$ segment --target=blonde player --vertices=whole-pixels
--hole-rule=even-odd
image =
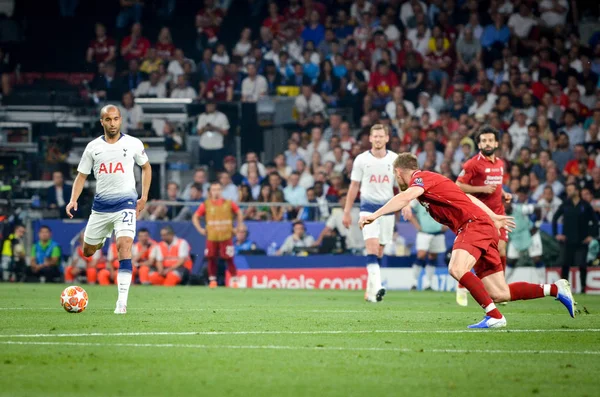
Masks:
[[[138,139],[121,133],[121,115],[117,106],[107,105],[101,109],[100,121],[104,131],[104,135],[93,140],[86,147],[78,167],[78,174],[74,182],[71,199],[66,208],[66,212],[70,218],[74,217],[70,211],[77,211],[78,206],[77,201],[83,189],[87,176],[93,171],[97,182],[95,195],[91,213],[84,234],[83,254],[89,258],[104,245],[105,240],[115,231],[119,259],[118,284],[118,298],[114,314],[126,314],[128,294],[132,276],[132,245],[136,230],[136,218],[147,202],[149,189],[151,182],[151,168],[142,142]],[[137,198],[134,170],[135,163],[142,167],[142,198]]]
[[[354,161],[351,177],[351,184],[348,192],[346,204],[344,208],[343,225],[348,228],[352,222],[350,211],[360,189],[360,217],[367,216],[375,212],[394,196],[393,188],[396,184],[393,169],[393,163],[397,155],[385,148],[389,140],[389,132],[383,124],[376,124],[371,127],[369,140],[372,146],[371,150],[358,155]],[[381,283],[380,264],[384,246],[392,241],[395,221],[395,216],[391,215],[381,217],[371,224],[365,226],[362,230],[366,248],[366,263],[368,275],[367,288],[364,299],[369,302],[378,302],[382,300],[386,292]]]

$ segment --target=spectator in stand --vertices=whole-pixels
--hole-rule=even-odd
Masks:
[[[63,174],[59,170],[52,173],[52,180],[53,184],[47,189],[46,196],[46,203],[49,209],[58,209],[60,218],[66,218],[66,213],[65,211],[66,205],[69,201],[71,196],[72,186],[65,184]]]
[[[256,153],[254,152],[247,152],[246,155],[246,163],[242,164],[241,169],[240,167],[240,172],[243,176],[248,177],[249,168],[251,163],[255,167],[260,177],[263,178],[267,175],[265,166],[260,162]]]
[[[283,27],[286,22],[285,16],[280,15],[278,6],[276,2],[273,1],[268,4],[268,16],[263,20],[262,26],[267,27],[271,32],[274,37],[276,37],[283,31]]]
[[[555,213],[562,204],[562,200],[555,195],[551,186],[544,187],[542,197],[538,200],[537,204],[541,209],[541,221],[551,223]]]
[[[212,56],[211,59],[215,64],[228,65],[230,62],[230,58],[227,52],[225,45],[222,43],[218,43],[216,46],[215,52]]]
[[[538,6],[541,21],[544,26],[551,29],[560,26],[564,26],[565,24],[569,9],[569,5],[567,0],[542,0]]]
[[[296,218],[302,206],[306,205],[307,203],[306,189],[299,185],[300,176],[298,172],[294,171],[289,175],[287,186],[283,190],[284,197],[286,202],[290,203],[294,207],[288,210],[288,214],[290,218]]]
[[[121,44],[120,51],[123,58],[128,62],[133,59],[141,60],[145,57],[146,53],[151,46],[150,41],[146,38],[142,36],[142,26],[138,21],[131,27],[131,35],[124,38]]]
[[[146,76],[153,72],[157,72],[159,70],[160,66],[164,61],[158,57],[158,54],[155,48],[150,48],[147,53],[146,57],[143,61],[139,69]]]
[[[105,65],[101,64],[99,66],[99,73],[94,78],[91,84],[91,87],[94,94],[100,101],[118,101],[120,100],[125,89],[122,84],[122,80],[116,77],[116,70],[114,64],[109,63]]]
[[[32,247],[30,257],[30,264],[26,271],[26,276],[28,281],[38,281],[43,283],[47,281],[52,282],[56,281],[61,276],[60,267],[61,252],[60,247],[56,242],[52,240],[52,230],[47,226],[44,225],[40,227],[38,234],[38,241]]]
[[[587,153],[583,144],[576,144],[573,150],[574,157],[567,162],[563,170],[563,176],[567,177],[571,175],[578,177],[582,177],[582,171],[580,168],[582,162],[583,164],[583,171],[591,171],[595,166],[595,161],[589,158]]]
[[[564,125],[559,131],[559,133],[565,133],[569,137],[570,147],[573,148],[578,144],[583,144],[585,141],[585,132],[580,125],[576,124],[577,118],[577,113],[572,109],[567,109],[564,113]]]
[[[347,152],[343,150],[337,143],[323,158],[323,162],[326,163],[331,162],[333,165],[333,171],[341,173],[344,169],[349,156]]]
[[[119,0],[120,6],[121,9],[117,16],[116,21],[116,25],[118,29],[123,29],[127,27],[131,22],[138,23],[141,21],[143,12],[144,2],[143,0]]]
[[[249,251],[253,251],[257,249],[256,245],[252,240],[248,240],[249,232],[246,225],[242,223],[242,224],[237,226],[235,230],[235,240],[234,245],[235,255],[241,255],[245,252]]]
[[[195,89],[189,86],[187,79],[187,76],[182,74],[178,76],[177,80],[177,84],[171,93],[170,98],[177,98],[184,99],[182,98],[193,99],[197,99],[198,95]]]
[[[173,220],[174,221],[190,221],[194,213],[197,209],[200,204],[205,200],[203,196],[203,186],[199,184],[193,184],[189,190],[189,198],[184,201],[192,201],[195,204],[184,206]]]
[[[338,102],[340,87],[341,83],[339,78],[333,73],[333,65],[330,60],[326,60],[321,63],[319,76],[317,80],[315,92],[320,95],[323,100],[328,106],[335,107],[337,106]]]
[[[298,114],[298,124],[302,127],[307,127],[313,120],[313,116],[318,113],[325,114],[325,105],[321,97],[313,92],[312,87],[308,82],[302,85],[301,95],[295,98],[295,107]]]
[[[452,58],[446,45],[447,40],[440,36],[435,38],[432,46],[429,48],[425,58],[424,68],[428,73],[428,79],[436,85],[441,87],[440,92],[443,98],[445,97],[448,86],[449,78],[449,72],[452,68]]]
[[[552,190],[556,196],[560,196],[565,190],[564,186],[558,179],[558,173],[555,167],[551,166],[547,169],[546,177],[546,181],[540,185],[534,192],[531,197],[535,201],[539,200],[547,186],[552,188]]]
[[[293,172],[292,167],[288,166],[286,162],[286,158],[284,154],[279,154],[274,157],[273,165],[274,163],[275,167],[275,171],[279,174],[282,179],[287,181],[289,175]]]
[[[86,59],[88,63],[95,63],[97,64],[110,62],[114,61],[116,54],[115,40],[107,36],[106,31],[106,27],[101,23],[96,23],[95,28],[95,39],[91,41],[87,50]]]
[[[308,189],[314,185],[314,179],[313,175],[309,171],[309,170],[306,166],[306,161],[303,159],[298,159],[296,163],[296,171],[300,175],[299,184],[301,186],[308,190]]]
[[[426,77],[423,69],[414,54],[409,54],[406,58],[406,68],[402,70],[401,84],[405,89],[405,96],[407,100],[413,103],[417,103],[417,97],[423,90],[424,84]]]
[[[166,27],[162,27],[159,33],[155,47],[157,52],[158,57],[164,61],[169,61],[173,56],[175,52],[175,47],[172,41],[171,33],[168,27],[164,26]]]
[[[385,61],[379,61],[377,64],[377,68],[370,78],[368,88],[367,95],[365,98],[365,112],[369,110],[371,105],[378,108],[384,107],[386,103],[390,101],[393,89],[398,85],[398,79],[395,73],[390,70],[389,64]]]
[[[195,185],[202,186],[202,196],[206,196],[209,186],[206,169],[202,168],[197,168],[194,172],[193,176],[193,180],[186,186],[182,194],[181,193],[181,198],[185,200],[189,200],[191,193],[191,187]]]
[[[214,101],[227,102],[231,102],[233,98],[233,82],[230,77],[225,75],[223,65],[216,64],[214,67],[214,73],[212,78],[207,82],[206,87],[205,97]]]
[[[141,97],[164,98],[166,97],[166,85],[160,82],[160,75],[157,71],[150,73],[149,80],[141,82],[137,87],[134,92],[135,98]]]
[[[205,82],[209,81],[213,76],[214,72],[214,64],[212,61],[212,49],[206,48],[202,53],[202,60],[197,64],[196,68],[199,72],[201,76],[201,81]],[[202,91],[202,97],[204,94]]]
[[[474,37],[473,28],[467,25],[463,30],[463,35],[460,36],[456,44],[456,48],[457,72],[463,75],[467,81],[473,81],[477,72],[481,67],[481,44],[478,39]]]
[[[233,184],[230,174],[227,172],[220,172],[218,176],[218,180],[222,187],[222,192],[221,196],[226,200],[230,200],[237,203],[239,198],[237,185]]]
[[[574,154],[570,147],[569,137],[565,132],[559,133],[556,145],[556,150],[552,154],[552,158],[556,164],[559,170],[564,170],[565,167],[568,161],[574,157]]]
[[[295,29],[299,31],[302,29],[302,25],[305,18],[305,9],[299,4],[301,0],[289,0],[288,5],[284,10],[283,15],[286,20],[288,25],[290,25]]]
[[[321,17],[316,9],[311,11],[307,24],[302,32],[301,37],[304,42],[311,41],[313,42],[315,46],[318,46],[325,36],[325,28],[320,22]]]
[[[121,115],[121,132],[124,134],[128,134],[132,130],[144,128],[142,123],[143,115],[143,110],[141,106],[134,103],[134,97],[132,93],[128,91],[123,94],[121,103],[119,107]]]
[[[486,52],[486,59],[483,60],[485,64],[491,64],[492,61],[501,57],[501,50],[508,44],[510,37],[510,28],[504,24],[504,16],[499,12],[492,16],[493,23],[484,28],[481,38],[481,44]]]
[[[201,50],[208,46],[214,46],[217,41],[217,37],[223,20],[224,14],[223,10],[216,5],[214,0],[204,0],[204,7],[199,10],[195,19],[195,24],[198,36],[197,43],[197,48]]]
[[[424,113],[427,113],[429,116],[429,120],[434,124],[438,119],[438,115],[436,111],[430,104],[430,95],[426,92],[421,92],[419,95],[419,107],[415,111],[414,115],[418,118],[421,118]]]
[[[588,189],[589,189],[592,195],[595,199],[600,199],[600,168],[596,167],[595,167],[590,171],[591,180],[587,182],[586,187]]]
[[[267,95],[276,96],[278,87],[282,86],[287,84],[287,78],[280,73],[272,60],[265,62],[265,77],[267,85]]]
[[[261,98],[267,94],[268,86],[267,81],[264,76],[257,73],[256,65],[252,64],[248,64],[247,67],[248,76],[242,81],[241,94],[242,102],[257,102]]]
[[[177,48],[174,52],[173,58],[169,63],[167,70],[171,75],[173,80],[176,81],[179,76],[184,74],[184,65],[186,61],[192,61],[186,58],[182,49]]]
[[[141,82],[145,80],[146,76],[139,69],[139,63],[137,59],[131,59],[128,63],[128,70],[124,74],[121,79],[123,88],[127,91],[134,91]]]
[[[216,105],[214,101],[209,100],[206,104],[205,111],[199,116],[197,124],[197,133],[200,137],[199,144],[200,148],[199,155],[199,164],[204,164],[213,167],[220,167],[224,153],[224,138],[229,133],[230,125],[226,115],[216,109]]]
[[[273,221],[282,221],[286,219],[287,213],[283,204],[285,202],[282,190],[277,189],[272,191],[269,202],[278,204],[279,205],[269,207],[270,219]]]
[[[493,102],[488,99],[488,93],[484,90],[478,90],[474,92],[473,91],[474,101],[469,108],[468,115],[477,117],[479,115],[485,117],[490,113],[493,108]]]
[[[251,38],[252,32],[250,28],[246,27],[241,31],[240,38],[236,44],[232,52],[232,56],[237,56],[242,58],[248,55],[252,46]]]
[[[318,127],[314,127],[311,131],[311,140],[306,149],[306,155],[308,158],[312,158],[314,152],[318,152],[322,159],[329,150],[329,143],[323,139],[322,134],[322,129]]]
[[[521,109],[515,111],[515,122],[508,128],[508,132],[511,136],[513,144],[519,150],[527,145],[528,139],[528,127],[526,115]]]
[[[175,218],[182,207],[179,205],[159,203],[148,206],[140,213],[140,219],[155,220],[167,220]],[[169,182],[167,185],[167,196],[166,201],[180,202],[184,201],[179,196],[179,185],[175,182]]]
[[[238,172],[237,167],[237,162],[235,157],[231,155],[227,155],[223,160],[223,167],[225,171],[229,174],[231,180],[234,185],[239,186],[244,183],[244,177]]]
[[[291,235],[287,237],[282,245],[277,252],[276,255],[280,256],[283,255],[292,255],[295,248],[305,248],[312,247],[315,242],[314,237],[306,233],[306,227],[302,221],[295,221],[293,224],[293,231]]]

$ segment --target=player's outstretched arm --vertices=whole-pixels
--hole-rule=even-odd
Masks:
[[[382,207],[374,213],[366,217],[362,217],[359,223],[361,228],[365,225],[371,223],[381,216],[396,212],[409,205],[412,200],[420,196],[424,193],[424,189],[418,186],[414,186],[396,195],[391,199]]]
[[[148,160],[144,165],[141,166],[142,170],[142,193],[141,198],[137,200],[137,204],[136,209],[137,215],[138,217],[143,210],[148,199],[150,184],[151,186],[152,172],[151,166]]]
[[[71,210],[77,211],[78,207],[77,201],[81,194],[84,187],[87,176],[88,175],[83,173],[79,172],[73,184],[72,190],[72,194],[70,200],[70,201],[66,207],[66,212],[69,218],[73,218],[73,213],[72,215]]]
[[[351,223],[351,217],[350,213],[353,205],[358,194],[360,187],[360,182],[356,181],[351,181],[350,187],[349,187],[348,191],[345,205],[344,210],[343,221],[342,219],[343,225],[347,228],[349,228]]]
[[[474,196],[467,194],[470,200],[485,212],[491,219],[498,228],[498,229],[503,228],[511,232],[516,226],[513,217],[495,214],[490,208]]]
[[[489,194],[493,193],[496,189],[498,185],[493,185],[475,186],[465,183],[457,181],[456,183],[463,192],[468,194],[481,193],[485,194]]]

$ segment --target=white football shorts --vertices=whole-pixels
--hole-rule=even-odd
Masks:
[[[422,232],[418,232],[416,238],[416,247],[417,251],[425,251],[429,253],[438,254],[445,253],[446,251],[445,234],[431,234]]]
[[[136,233],[136,210],[132,209],[127,209],[112,213],[92,211],[85,229],[84,236],[84,242],[90,245],[98,245],[106,238],[111,238],[114,229],[116,238],[123,237],[129,237],[134,238]]]
[[[536,257],[541,257],[543,253],[543,249],[541,237],[539,231],[531,236],[531,243],[528,249],[528,253],[531,258]],[[520,252],[513,246],[515,245],[509,243],[507,249],[507,258],[512,260],[520,258]]]
[[[393,237],[395,222],[395,216],[391,215],[387,215],[378,218],[375,222],[364,226],[362,230],[364,240],[375,238],[379,239],[379,245],[387,245],[393,241]],[[359,216],[367,216],[372,214],[371,212],[367,212],[361,211]]]

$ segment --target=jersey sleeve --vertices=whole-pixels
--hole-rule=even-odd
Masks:
[[[195,212],[196,215],[202,217],[200,216],[204,216],[206,212],[205,205],[204,203],[201,203]],[[233,202],[232,204],[234,204]]]
[[[78,166],[77,171],[82,174],[88,175],[92,172],[93,162],[91,150],[88,145],[84,151]]]
[[[187,258],[189,255],[190,251],[190,247],[187,241],[183,239],[179,247],[178,256],[180,258]]]
[[[137,140],[136,144],[136,148],[134,154],[134,159],[139,166],[143,166],[145,164],[149,161],[145,150],[144,144],[139,140]]]
[[[57,244],[52,250],[50,257],[53,258],[60,258],[61,256],[61,250],[59,246]]]
[[[357,157],[353,165],[353,166],[351,174],[351,181],[360,182],[362,181],[363,173],[363,165],[361,159],[361,157]]]
[[[470,184],[473,177],[474,171],[473,163],[471,161],[467,161],[463,166],[463,168],[459,175],[457,179],[458,182],[466,184]]]
[[[238,205],[235,202],[231,201],[231,208],[233,213],[237,215],[240,211],[240,209]]]
[[[162,261],[164,259],[162,253],[162,252],[158,244],[154,246],[150,255],[150,258],[158,261]]]
[[[435,181],[432,180],[434,177],[430,172],[429,175],[425,175],[424,173],[420,173],[414,177],[409,183],[409,187],[418,187],[424,189],[426,192],[434,183],[435,185]]]

